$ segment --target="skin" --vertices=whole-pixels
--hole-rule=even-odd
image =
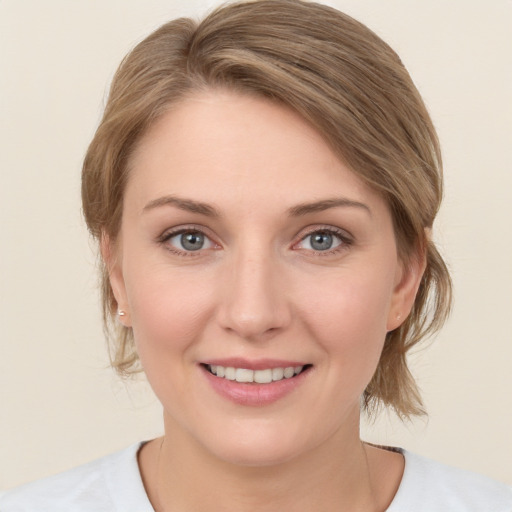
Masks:
[[[130,162],[130,176],[125,192],[121,231],[115,243],[104,238],[103,254],[110,269],[111,283],[120,308],[127,312],[120,320],[133,330],[140,358],[149,381],[164,408],[165,437],[145,445],[138,458],[147,493],[156,510],[211,510],[234,510],[275,511],[284,509],[334,511],[385,510],[397,490],[403,470],[403,456],[364,445],[359,438],[360,397],[376,369],[386,333],[398,327],[411,309],[422,272],[421,258],[413,258],[406,271],[398,257],[390,212],[384,200],[367,186],[336,157],[318,133],[292,111],[261,98],[227,92],[201,92],[177,104],[151,127],[139,144]],[[228,357],[267,358],[301,361],[312,366],[298,387],[276,402],[260,407],[239,405],[216,394],[204,376],[203,360]],[[179,230],[201,230],[206,236],[202,250],[185,251]],[[331,249],[316,250],[310,234],[333,230]],[[341,197],[346,204],[298,210],[298,206]],[[183,203],[176,203],[176,198],[208,204],[218,215]]]

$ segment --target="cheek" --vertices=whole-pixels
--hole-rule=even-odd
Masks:
[[[301,314],[318,343],[329,356],[330,361],[338,366],[343,366],[344,370],[355,376],[358,372],[373,373],[379,359],[387,331],[386,327],[392,292],[392,282],[381,275],[376,276],[366,271],[359,274],[351,272],[350,276],[342,275],[332,277],[324,282],[315,279],[308,288],[310,293],[302,296]]]
[[[178,353],[186,356],[186,351],[197,340],[211,309],[212,300],[209,287],[205,283],[201,276],[157,266],[142,273],[136,271],[127,274],[132,277],[128,280],[127,292],[130,299],[130,308],[134,335],[143,366],[148,358],[153,358],[157,363],[159,358]]]

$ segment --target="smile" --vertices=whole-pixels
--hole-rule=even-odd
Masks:
[[[249,383],[266,384],[292,378],[301,373],[308,365],[303,366],[270,368],[258,370],[248,369],[244,368],[226,367],[218,365],[206,365],[207,370],[212,374],[220,378],[241,383]]]

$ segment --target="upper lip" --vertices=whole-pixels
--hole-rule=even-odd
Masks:
[[[304,366],[309,363],[293,360],[269,359],[270,358],[261,359],[256,359],[250,360],[245,358],[235,357],[230,358],[218,358],[201,361],[201,364],[208,365],[239,368],[254,370],[259,370],[291,367]]]

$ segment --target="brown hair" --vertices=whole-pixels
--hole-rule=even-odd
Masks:
[[[148,127],[172,105],[198,90],[221,88],[259,95],[288,106],[310,123],[353,171],[384,197],[391,209],[400,257],[406,262],[420,248],[426,254],[426,267],[412,311],[401,326],[387,335],[378,367],[364,394],[364,408],[371,413],[379,404],[390,405],[402,418],[424,413],[416,383],[407,366],[406,353],[418,342],[441,327],[449,312],[451,301],[451,281],[445,264],[426,232],[431,227],[440,205],[442,190],[441,156],[437,136],[425,106],[407,71],[394,51],[367,27],[335,9],[315,3],[298,0],[258,0],[222,6],[199,23],[186,19],[177,19],[164,25],[136,46],[122,62],[114,78],[103,118],[85,156],[82,178],[83,209],[88,228],[98,241],[104,234],[115,240],[119,230],[130,155]],[[109,282],[108,271],[102,262],[102,288],[105,326],[112,343],[112,364],[120,374],[128,374],[140,369],[131,330],[114,323],[117,305]]]

